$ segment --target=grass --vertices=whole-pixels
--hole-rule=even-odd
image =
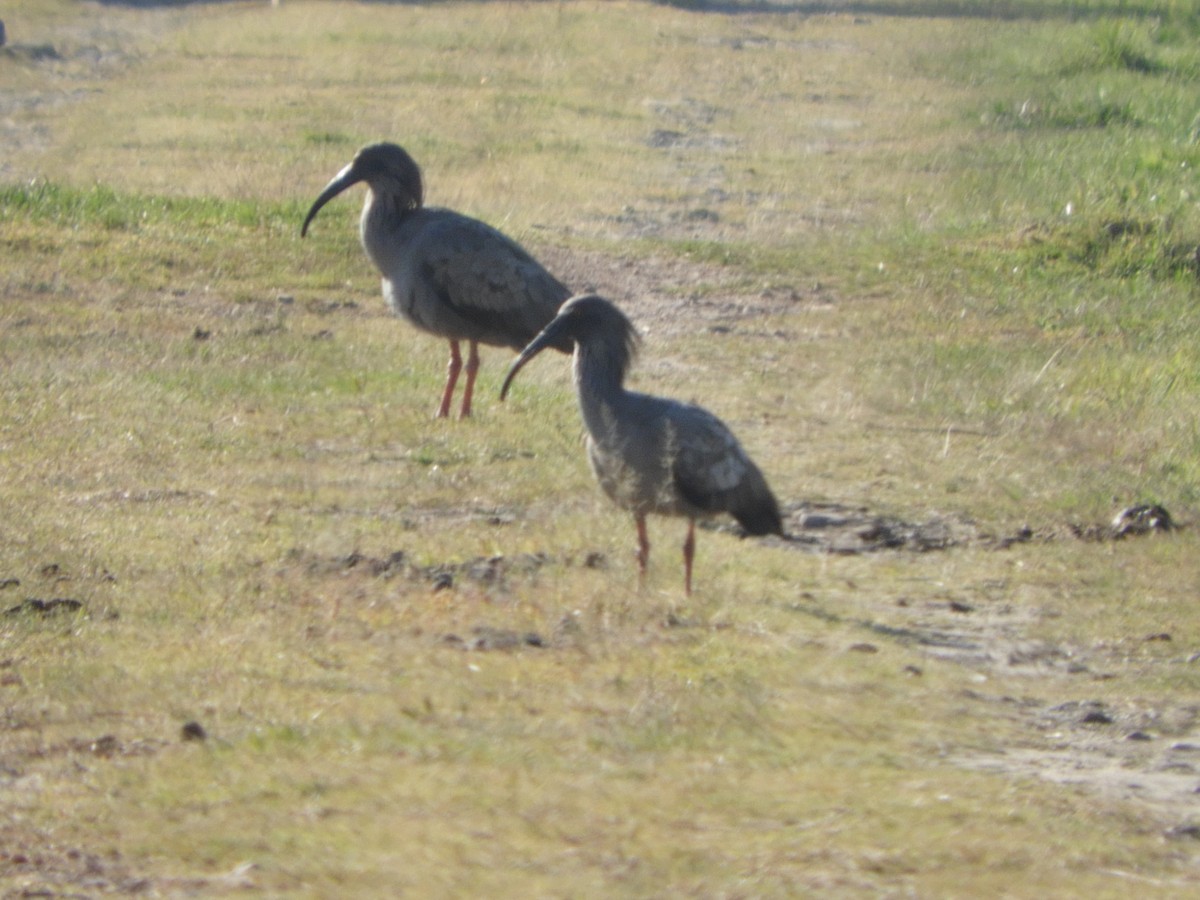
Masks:
[[[1194,740],[1196,566],[1193,531],[1106,544],[1060,536],[1109,519],[1121,505],[1160,501],[1189,524],[1196,513],[1195,15],[1184,4],[1007,3],[990,20],[957,3],[858,4],[853,15],[809,8],[711,13],[686,4],[192,4],[183,8],[104,7],[106,30],[89,32],[76,4],[13,2],[5,15],[11,43],[55,44],[52,63],[0,56],[16,93],[81,90],[71,104],[28,105],[13,119],[50,137],[19,145],[0,164],[0,607],[76,598],[85,606],[43,617],[28,610],[0,615],[0,881],[7,890],[231,894],[250,885],[272,895],[1187,895],[1198,875],[1191,841],[1165,835],[1187,818],[1175,808],[986,769],[962,761],[1014,757],[1022,750],[1085,751],[1102,733],[1046,718],[1063,703],[1101,702],[1117,716],[1102,746],[1136,775],[1159,772],[1171,742]],[[445,366],[444,347],[389,319],[356,241],[354,201],[336,202],[306,240],[297,227],[314,195],[363,142],[389,136],[405,144],[426,170],[429,198],[491,221],[553,259],[606,259],[590,278],[632,271],[631,311],[647,331],[640,389],[694,398],[722,414],[767,472],[780,498],[861,505],[914,520],[958,512],[1009,535],[1027,523],[1038,537],[999,552],[981,547],[837,557],[701,532],[695,597],[681,595],[680,522],[653,520],[651,573],[638,591],[632,561],[633,525],[593,485],[579,444],[580,426],[561,359],[532,365],[505,406],[496,399],[505,356],[485,356],[475,419],[436,424],[429,417]],[[983,656],[1050,647],[1062,665],[1027,666],[942,656],[937,636],[974,641]],[[127,57],[90,69],[81,47],[99,47],[101,59],[120,34]],[[1135,769],[1125,731],[1155,733]],[[181,737],[186,722],[204,727],[203,741]]]

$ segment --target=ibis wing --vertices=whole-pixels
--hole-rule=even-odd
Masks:
[[[669,426],[674,432],[670,441],[673,454],[672,471],[677,488],[687,501],[707,512],[720,512],[728,509],[728,498],[744,480],[752,464],[733,434],[719,419],[701,408],[680,404],[673,411]]]
[[[423,282],[434,291],[445,308],[476,332],[475,340],[521,349],[551,321],[564,300],[569,296],[569,290],[517,243],[483,222],[447,212],[437,224],[423,232],[420,275]]]
[[[781,533],[781,520],[777,503],[760,470],[745,452],[731,431],[717,417],[698,407],[682,407],[683,412],[671,418],[677,433],[673,472],[676,488],[681,496],[691,504],[707,513],[729,512],[752,534]]]

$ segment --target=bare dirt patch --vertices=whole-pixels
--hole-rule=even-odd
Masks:
[[[0,139],[7,150],[0,162],[0,178],[19,181],[40,173],[20,169],[14,161],[53,146],[55,139],[45,115],[60,107],[82,100],[101,88],[104,80],[123,72],[138,61],[145,50],[181,23],[184,11],[168,7],[133,11],[117,9],[94,10],[69,23],[60,23],[51,30],[29,32],[21,19],[10,15],[6,21],[7,42],[0,50],[0,73],[7,73],[5,90],[0,91]]]
[[[1007,703],[1029,731],[1028,744],[994,751],[956,755],[951,761],[966,768],[1020,778],[1035,778],[1095,795],[1107,801],[1133,804],[1168,839],[1190,841],[1200,839],[1200,706],[1181,703],[1164,708],[1132,705],[1116,710],[1099,701],[1070,701],[1050,703],[1006,697],[998,699],[976,693],[978,703]]]
[[[834,302],[834,296],[819,284],[776,284],[758,288],[747,285],[745,277],[730,269],[680,258],[620,256],[549,246],[538,246],[538,257],[576,292],[599,292],[625,309],[641,330],[655,337],[670,337],[707,331],[714,334],[736,334],[761,322],[762,317],[807,308],[826,308]]]

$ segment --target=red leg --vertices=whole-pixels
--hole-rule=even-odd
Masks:
[[[447,368],[447,379],[437,415],[438,419],[447,417],[454,390],[462,364],[458,341],[450,341],[450,358]]]
[[[692,573],[695,545],[694,529],[695,525],[694,520],[689,519],[687,535],[683,547],[683,552],[685,568],[685,592],[687,596],[690,596],[692,589]]]
[[[469,417],[471,413],[471,406],[476,376],[480,363],[478,351],[478,345],[476,341],[470,341],[468,357],[465,365],[466,379],[460,413],[460,419]]]
[[[638,542],[636,557],[638,563],[639,577],[639,587],[643,586],[649,557],[650,547],[644,515],[637,515],[635,519],[637,528]]]

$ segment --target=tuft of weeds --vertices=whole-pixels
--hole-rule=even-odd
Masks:
[[[1091,27],[1087,48],[1078,60],[1064,65],[1063,74],[1072,74],[1081,70],[1091,70],[1096,71],[1113,70],[1147,74],[1161,73],[1164,69],[1163,64],[1150,55],[1144,32],[1123,20],[1099,21]]]

